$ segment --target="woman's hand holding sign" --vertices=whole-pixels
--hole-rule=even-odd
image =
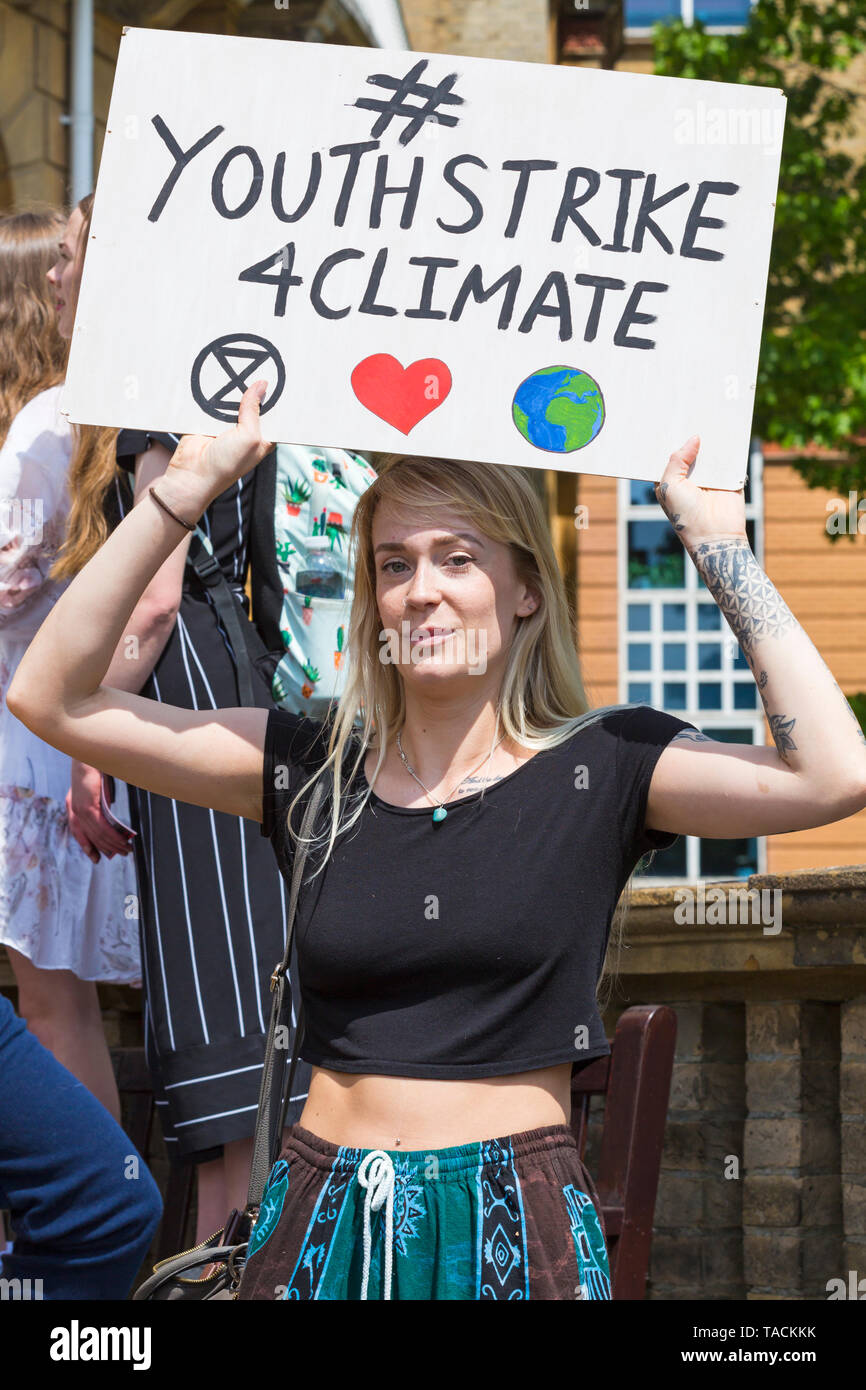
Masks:
[[[695,547],[700,543],[720,540],[737,541],[747,544],[744,492],[702,487],[690,481],[689,475],[699,453],[700,436],[694,435],[672,455],[655,491],[659,502],[688,552],[694,556]]]
[[[263,440],[261,431],[260,406],[268,385],[260,379],[247,388],[240,401],[237,424],[217,436],[199,435],[184,435],[157,487],[158,494],[184,520],[197,521],[210,503],[240,478],[252,471],[274,447],[272,442]]]

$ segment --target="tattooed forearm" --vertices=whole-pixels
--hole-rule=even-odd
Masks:
[[[797,719],[793,717],[788,718],[781,714],[769,714],[768,719],[773,739],[780,757],[787,762],[786,754],[790,751],[797,751],[797,745],[792,738],[792,731]]]
[[[691,730],[683,730],[672,738],[670,743],[683,742],[713,742],[708,736],[700,732]]]
[[[796,619],[767,576],[761,569],[746,541],[731,540],[700,543],[695,548],[693,558],[697,569],[723,614],[748,659],[757,640],[769,637],[779,637],[797,625]]]
[[[681,513],[672,513],[668,508],[666,498],[669,484],[665,482],[660,484],[658,488],[658,494],[661,506],[668,516],[675,531],[682,532],[685,528],[685,524],[680,521]]]

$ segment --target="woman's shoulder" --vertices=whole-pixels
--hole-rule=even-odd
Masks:
[[[58,440],[67,441],[71,440],[72,426],[61,410],[63,383],[39,391],[14,415],[3,448],[12,447],[18,449],[31,447],[44,436],[56,436]]]
[[[60,410],[62,386],[57,386],[41,391],[16,413],[0,449],[0,495],[8,497],[15,496],[21,487],[48,489],[42,498],[44,505],[50,505],[50,498],[60,496],[59,488],[65,485],[65,478],[73,448],[72,426]]]
[[[569,754],[573,744],[587,739],[601,747],[609,746],[611,750],[618,750],[621,745],[636,747],[649,745],[664,746],[678,733],[686,729],[695,729],[694,725],[681,718],[646,704],[627,703],[592,708],[561,726],[562,733],[555,747]]]
[[[312,768],[319,765],[327,759],[330,727],[327,721],[313,718],[305,714],[296,714],[274,706],[269,712],[266,730],[266,758],[272,762]]]

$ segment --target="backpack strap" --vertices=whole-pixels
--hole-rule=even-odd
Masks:
[[[254,694],[250,659],[242,624],[248,620],[238,612],[239,604],[214,554],[209,540],[200,528],[196,527],[195,534],[191,537],[188,558],[203,585],[210,595],[227,634],[235,659],[237,684],[239,701],[242,706],[254,706],[257,702]]]

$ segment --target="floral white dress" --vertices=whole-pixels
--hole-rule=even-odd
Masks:
[[[0,452],[0,942],[16,949],[42,969],[69,969],[82,979],[126,983],[140,980],[137,890],[133,856],[101,857],[96,865],[86,856],[69,831],[65,802],[70,780],[70,758],[34,736],[6,707],[6,693],[25,650],[65,585],[47,577],[63,536],[69,506],[67,474],[73,443],[70,424],[59,412],[61,385],[41,392],[16,414]],[[127,787],[116,781],[115,811],[123,820],[128,816]]]

